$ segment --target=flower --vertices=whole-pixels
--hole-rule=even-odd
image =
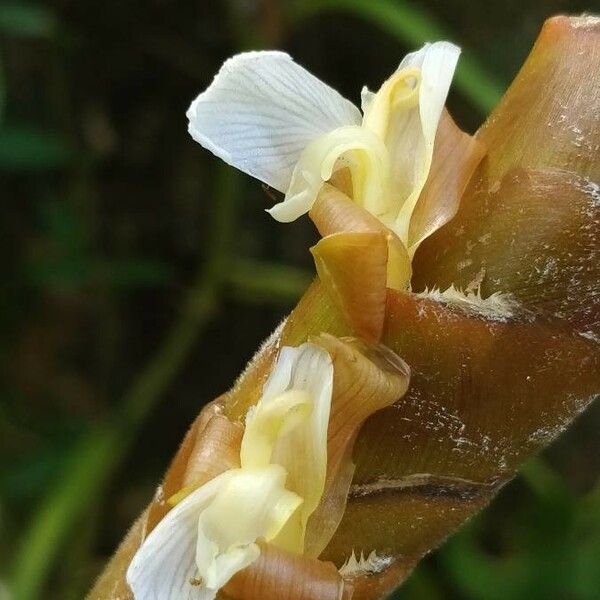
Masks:
[[[279,548],[301,554],[304,547],[304,536],[308,520],[318,505],[324,490],[327,464],[327,433],[332,393],[333,367],[329,353],[310,342],[295,348],[283,347],[264,388],[261,400],[248,412],[240,453],[240,468],[227,470],[196,489],[177,496],[178,501],[145,540],[129,566],[127,580],[137,600],[179,598],[184,588],[195,598],[212,599],[218,590],[236,573],[254,562],[260,555],[259,540],[267,541]]]
[[[394,74],[374,93],[364,87],[362,91],[362,114],[354,105],[296,63],[285,53],[273,51],[241,53],[226,61],[210,86],[193,101],[188,111],[189,131],[193,138],[223,160],[285,194],[285,199],[267,211],[279,221],[289,222],[310,211],[325,183],[333,180],[345,170],[350,176],[349,194],[355,202],[376,217],[400,239],[406,250],[404,254],[409,261],[416,248],[410,238],[411,218],[430,171],[436,134],[460,51],[458,47],[448,42],[435,42],[405,56]],[[408,283],[405,276],[400,285],[405,287]]]
[[[407,390],[410,372],[406,364],[389,349],[352,338],[341,339],[323,333],[298,347],[282,346],[257,403],[248,408],[241,442],[231,433],[239,426],[210,405],[202,412],[204,425],[198,433],[196,453],[202,460],[199,483],[191,486],[186,476],[168,502],[172,507],[153,528],[148,518],[150,531],[130,562],[126,578],[136,600],[189,598],[212,599],[223,586],[226,593],[249,584],[261,599],[279,597],[280,585],[320,589],[320,600],[339,599],[346,585],[333,563],[317,560],[337,530],[345,510],[354,467],[351,457],[356,433],[370,415],[398,400]],[[235,448],[239,457],[236,467],[213,468],[217,465],[234,464],[230,456]],[[300,579],[288,578],[291,569]],[[206,469],[214,471],[206,478]],[[227,443],[215,444],[216,438]]]

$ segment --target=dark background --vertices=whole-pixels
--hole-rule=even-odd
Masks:
[[[191,99],[207,86],[225,58],[245,48],[279,47],[358,104],[361,85],[376,88],[395,68],[403,55],[426,39],[449,38],[464,47],[463,64],[448,104],[463,129],[474,131],[523,62],[545,18],[554,14],[599,10],[598,4],[560,0],[506,0],[495,3],[472,0],[409,2],[394,0],[263,1],[69,0],[33,3],[0,1],[0,167],[2,292],[0,302],[2,384],[0,388],[0,600],[80,599],[152,493],[187,428],[205,402],[226,390],[262,341],[291,308],[314,273],[307,247],[317,238],[307,218],[284,227],[262,211],[274,202],[257,182],[226,167],[187,137],[185,111]],[[600,473],[599,408],[595,406],[544,456],[534,459],[488,510],[424,563],[397,597],[411,600],[600,599]]]

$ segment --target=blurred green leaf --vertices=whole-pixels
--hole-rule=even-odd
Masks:
[[[436,580],[436,576],[427,565],[420,563],[404,584],[397,590],[390,595],[386,600],[444,600],[444,594]]]
[[[73,149],[64,138],[56,134],[26,126],[6,126],[0,128],[0,170],[21,172],[26,171],[39,171],[59,168],[68,163],[73,154]]]
[[[187,295],[181,315],[167,334],[163,343],[122,398],[120,408],[114,419],[98,427],[83,438],[71,454],[62,474],[48,491],[20,539],[18,549],[13,553],[10,588],[15,600],[32,600],[41,596],[44,583],[68,536],[79,519],[88,514],[134,437],[139,427],[158,402],[188,357],[202,329],[214,313],[218,290],[223,283],[224,270],[232,243],[240,178],[222,166],[216,179],[216,188],[221,196],[207,226],[210,253],[196,283]]]
[[[56,260],[46,259],[29,264],[26,268],[26,277],[29,283],[38,286],[66,286],[99,285],[122,288],[164,285],[172,279],[172,270],[165,262],[146,259],[98,259],[76,254],[60,257]]]
[[[166,262],[156,260],[139,258],[133,259],[108,259],[95,261],[92,265],[92,273],[94,278],[113,287],[134,287],[160,285],[168,283],[172,279],[173,271]]]
[[[8,35],[26,37],[50,37],[55,33],[57,22],[52,12],[46,7],[40,5],[21,2],[2,2],[0,5],[0,32]]]
[[[121,446],[117,430],[103,429],[84,437],[78,445],[78,449],[72,452],[61,476],[56,479],[54,486],[50,488],[47,500],[36,513],[34,521],[36,526],[28,530],[20,541],[20,547],[24,551],[16,553],[13,577],[10,587],[15,599],[38,597],[39,588],[51,565],[48,557],[60,553],[65,523],[74,523],[89,510],[89,502],[95,491],[99,480],[106,478],[106,465],[110,465],[118,455]]]
[[[100,257],[94,254],[92,241],[84,224],[77,213],[65,202],[46,201],[38,203],[39,216],[44,243],[44,252],[25,262],[23,269],[26,282],[31,285],[44,287],[97,285],[122,288],[168,284],[172,277],[172,270],[166,262],[139,257],[115,258]]]
[[[600,591],[600,483],[597,483],[593,491],[579,500],[574,520],[575,537],[579,542],[579,551],[574,562],[575,572],[573,578],[574,588],[581,596],[593,590]]]
[[[290,14],[294,20],[302,20],[328,10],[341,10],[348,13],[353,13],[364,19],[372,22],[395,37],[404,44],[416,46],[428,41],[447,39],[451,40],[455,37],[449,32],[431,15],[425,10],[404,1],[396,0],[296,0]],[[455,76],[455,85],[472,104],[485,115],[497,104],[506,88],[484,69],[477,60],[466,51],[461,57]]]
[[[59,468],[65,460],[72,448],[56,444],[49,444],[43,451],[32,454],[10,462],[4,460],[0,462],[0,486],[6,498],[20,501],[37,493],[44,489],[48,483],[56,474]]]
[[[479,548],[477,536],[481,533],[482,521],[480,517],[470,523],[448,542],[440,556],[444,565],[451,575],[455,583],[467,599],[505,600],[509,598],[515,600],[521,598],[520,592],[524,586],[524,581],[527,577],[530,566],[525,561],[503,562],[487,555]]]
[[[562,478],[551,468],[549,464],[540,457],[534,457],[526,462],[519,470],[519,474],[521,478],[528,486],[531,492],[535,494],[541,501],[547,503],[551,500],[555,502],[567,502],[570,496],[570,493],[566,484]]]
[[[512,515],[503,528],[504,540],[495,539],[493,553],[486,546],[485,540],[494,535],[487,531],[488,513],[479,516],[449,541],[440,553],[440,557],[449,575],[465,597],[471,600],[544,600],[567,598],[574,600],[595,600],[600,586],[598,559],[600,552],[600,494],[578,502],[546,465],[537,459],[525,468],[528,472],[525,480],[533,494],[524,498],[516,514]]]
[[[50,288],[57,287],[79,287],[89,282],[90,276],[90,267],[89,262],[85,257],[76,255],[55,258],[51,257],[45,257],[27,264],[24,269],[26,282],[31,285],[38,287],[46,287]]]
[[[89,244],[89,236],[81,219],[69,204],[65,202],[49,200],[44,200],[37,204],[41,226],[44,235],[64,248],[72,252],[76,252],[84,250]]]

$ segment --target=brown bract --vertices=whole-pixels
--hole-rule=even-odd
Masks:
[[[262,544],[260,557],[255,563],[233,577],[223,590],[223,599],[240,600],[295,600],[299,598],[303,600],[350,600],[353,596],[352,586],[343,580],[334,564],[289,553],[278,549],[269,544]]]
[[[600,20],[596,17],[558,17],[548,21],[524,66],[498,107],[476,135],[490,150],[461,201],[460,210],[451,223],[424,242],[415,256],[413,289],[443,288],[453,283],[464,288],[480,278],[482,295],[486,296],[498,291],[511,293],[526,306],[573,324],[577,331],[591,339],[600,340],[600,262],[598,254],[598,231],[600,222]]]
[[[311,249],[314,259],[319,279],[329,295],[337,302],[347,321],[351,324],[356,334],[370,341],[378,341],[381,336],[385,315],[386,287],[386,272],[388,260],[388,247],[384,235],[378,232],[350,232],[333,234],[324,238]]]
[[[455,219],[422,243],[413,260],[412,292],[388,290],[360,298],[359,280],[372,281],[364,270],[370,259],[357,260],[357,278],[331,267],[347,249],[347,239],[322,253],[329,273],[310,287],[299,304],[223,400],[223,413],[231,422],[242,421],[248,407],[256,402],[279,347],[316,339],[335,356],[358,351],[378,372],[368,379],[373,382],[387,369],[366,350],[335,338],[362,335],[377,339],[411,367],[410,385],[403,396],[400,362],[368,404],[380,408],[367,419],[355,440],[341,425],[331,436],[352,441],[353,453],[332,453],[331,469],[336,468],[349,493],[343,518],[318,560],[280,558],[260,568],[271,569],[277,562],[289,570],[280,584],[286,586],[311,569],[333,575],[327,561],[340,568],[353,552],[373,555],[357,572],[343,575],[357,600],[380,598],[400,583],[424,554],[439,544],[466,519],[486,504],[525,459],[553,440],[600,393],[600,303],[598,245],[600,158],[600,19],[558,17],[547,21],[531,54],[501,103],[475,137],[488,151],[473,173],[478,147],[463,137],[464,173],[445,168],[439,159],[426,187],[427,194],[440,195],[446,186],[463,195]],[[123,598],[123,573],[143,534],[143,524],[134,527],[89,598]],[[163,488],[182,482],[202,427],[193,427],[167,475]],[[377,309],[371,322],[360,311],[384,301],[382,329]],[[354,230],[372,235],[376,254],[381,246],[381,230]],[[324,234],[352,233],[352,228],[342,227]],[[349,488],[348,464],[357,465]],[[352,389],[353,376],[347,377],[345,396]],[[239,586],[236,598],[249,598]],[[398,386],[386,397],[391,380]],[[449,200],[447,215],[457,207]],[[289,600],[304,597],[290,592]]]
[[[458,210],[463,194],[477,167],[486,153],[486,145],[476,138],[460,130],[445,108],[437,130],[430,174],[413,212],[410,223],[408,245],[412,255],[422,241],[452,219]]]
[[[378,219],[365,209],[358,205],[341,189],[325,183],[309,215],[323,238],[312,250],[319,269],[319,258],[316,254],[324,244],[328,243],[328,237],[343,234],[377,234],[384,240],[387,251],[385,256],[386,266],[383,280],[374,278],[369,271],[368,259],[364,258],[356,266],[355,282],[347,283],[348,275],[342,276],[342,284],[350,290],[362,287],[363,292],[369,285],[376,289],[388,287],[395,289],[404,289],[411,276],[410,258],[405,247],[396,234],[389,229]],[[383,313],[383,306],[373,319],[374,326],[380,331],[379,315]],[[340,297],[341,306],[356,302],[353,298]],[[335,275],[325,279],[328,285],[336,286]],[[334,263],[331,270],[338,270],[336,257],[331,257],[327,261]],[[349,313],[350,321],[358,315]]]
[[[178,454],[179,460],[174,461],[149,508],[145,534],[148,535],[172,506],[175,495],[180,499],[193,490],[226,470],[239,467],[240,446],[244,427],[239,423],[231,421],[222,415],[223,407],[217,400],[205,407],[186,436]]]
[[[309,520],[306,533],[305,554],[314,557],[320,556],[337,529],[345,511],[350,486],[354,472],[352,453],[356,438],[361,427],[367,419],[381,409],[392,405],[406,393],[409,384],[410,370],[406,363],[384,345],[373,345],[356,338],[337,338],[329,334],[323,334],[309,338],[312,342],[326,349],[332,358],[334,370],[333,391],[328,430],[327,470],[324,494],[320,504]]]

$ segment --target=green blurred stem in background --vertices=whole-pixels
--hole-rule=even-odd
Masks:
[[[0,124],[3,118],[5,109],[6,101],[6,86],[4,72],[4,68],[1,55],[0,58]]]
[[[185,361],[202,330],[218,306],[218,298],[232,242],[238,191],[239,177],[224,165],[219,172],[215,194],[219,201],[215,202],[211,220],[207,225],[210,252],[194,286],[188,293],[182,312],[167,335],[162,346],[136,379],[119,404],[121,408],[110,423],[106,423],[84,437],[78,448],[74,449],[63,474],[37,511],[14,559],[10,588],[15,600],[31,600],[38,597],[64,541],[76,523],[83,519],[126,452],[141,424],[154,407]]]
[[[232,261],[227,274],[227,282],[233,296],[250,302],[255,301],[261,304],[268,303],[288,303],[292,304],[298,300],[312,280],[312,274],[287,265],[271,263],[249,259],[238,259]]]
[[[309,2],[300,0],[293,3],[289,15],[293,23],[303,20],[325,11],[339,10],[348,13],[353,13],[362,18],[373,23],[406,45],[417,47],[428,41],[445,40],[453,40],[454,36],[424,10],[406,2],[390,0],[313,0]],[[486,115],[498,102],[504,91],[504,87],[489,74],[467,50],[461,57],[453,83],[461,92],[482,114]]]

